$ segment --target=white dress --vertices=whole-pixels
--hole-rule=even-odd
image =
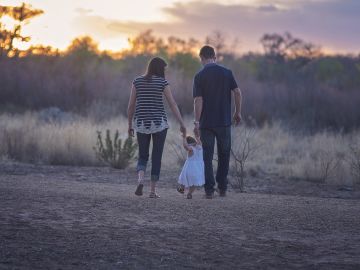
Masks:
[[[186,161],[180,174],[178,183],[185,186],[185,187],[196,186],[200,186],[204,185],[205,181],[204,167],[203,156],[203,151],[202,146],[198,145],[196,146],[190,146],[193,150],[193,154],[192,156],[188,156]]]

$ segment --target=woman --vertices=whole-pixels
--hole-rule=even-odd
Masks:
[[[146,74],[138,77],[133,82],[128,107],[128,131],[130,136],[134,136],[134,129],[136,132],[139,150],[137,167],[138,179],[138,186],[135,192],[136,195],[141,196],[143,192],[144,175],[149,157],[149,149],[151,138],[153,143],[151,159],[152,163],[151,174],[151,185],[150,198],[160,198],[156,191],[156,184],[159,179],[163,149],[168,127],[167,116],[164,108],[163,97],[164,95],[171,109],[180,125],[180,131],[186,136],[186,129],[182,118],[176,103],[173,97],[168,83],[165,78],[165,68],[167,65],[165,61],[159,57],[155,57],[149,62]]]

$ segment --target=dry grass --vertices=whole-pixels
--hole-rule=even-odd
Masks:
[[[349,153],[349,146],[354,145],[360,136],[359,132],[355,132],[351,134],[345,134],[325,132],[312,135],[308,135],[302,136],[298,134],[296,135],[287,131],[278,124],[270,126],[266,126],[255,133],[253,140],[258,144],[262,146],[250,162],[253,169],[271,173],[288,178],[303,179],[311,181],[348,184],[352,184],[353,178],[351,175],[349,166],[347,160]]]
[[[351,158],[350,146],[360,145],[360,132],[355,132],[348,134],[321,133],[307,136],[294,135],[278,124],[254,130],[250,139],[252,144],[260,146],[247,162],[247,171],[255,171],[259,175],[274,175],[278,177],[282,177],[320,182],[337,183],[352,185],[356,180],[347,161]],[[91,120],[78,117],[68,117],[66,121],[53,121],[48,119],[44,120],[39,113],[29,112],[23,115],[10,115],[6,114],[0,115],[0,157],[26,162],[50,164],[97,166],[102,164],[96,159],[93,147],[96,143],[96,131],[109,129],[113,131],[119,130],[122,137],[126,137],[127,125],[126,119],[122,117],[117,118],[101,123],[97,123]],[[163,167],[168,169],[181,167],[178,156],[174,150],[174,145],[181,145],[181,139],[177,128],[177,124],[173,123],[169,132],[163,160]],[[233,137],[236,138],[244,127],[233,129]],[[189,117],[189,131],[191,126],[191,121]],[[234,145],[240,142],[235,139]]]

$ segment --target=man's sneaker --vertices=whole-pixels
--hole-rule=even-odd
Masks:
[[[213,199],[214,197],[214,193],[206,193],[205,196],[206,199]]]
[[[219,196],[222,197],[226,197],[226,190],[219,190]]]
[[[143,184],[139,184],[137,187],[136,192],[135,190],[135,195],[140,196],[144,195],[143,194]]]

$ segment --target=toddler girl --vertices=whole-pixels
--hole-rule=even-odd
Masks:
[[[188,189],[187,199],[192,199],[192,194],[197,186],[202,186],[205,182],[204,168],[203,155],[203,151],[200,139],[198,138],[194,138],[190,136],[183,136],[183,145],[185,149],[188,153],[187,155],[187,159],[180,174],[178,183],[181,185],[177,189],[182,195],[187,187]]]

